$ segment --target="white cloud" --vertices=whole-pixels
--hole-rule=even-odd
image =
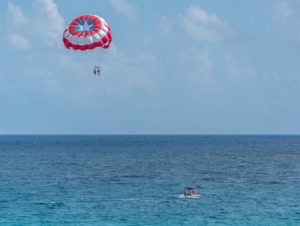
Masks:
[[[8,3],[7,11],[6,14],[8,15],[7,18],[13,18],[9,21],[5,22],[14,25],[9,27],[9,33],[17,33],[23,36],[27,37],[31,40],[36,39],[52,46],[55,45],[57,46],[62,45],[61,41],[61,37],[63,32],[65,28],[63,16],[59,12],[58,8],[54,1],[55,0],[34,0],[33,6],[33,10],[30,15],[25,16],[20,7],[11,3]],[[20,30],[17,26],[23,25],[26,24],[26,29]],[[14,40],[17,38],[11,38],[10,36],[10,40]],[[21,43],[25,44],[25,40]]]
[[[200,49],[190,48],[183,50],[179,57],[180,64],[184,65],[189,69],[182,73],[182,78],[186,80],[193,86],[199,87],[204,91],[210,91],[208,92],[214,91],[215,84],[214,69],[214,65],[209,48],[205,47]]]
[[[300,38],[300,12],[299,14],[300,8],[300,2],[297,0],[280,0],[275,3],[275,20],[280,23],[284,24],[284,29],[288,28],[297,38]]]
[[[162,16],[160,19],[159,23],[159,27],[161,32],[165,37],[169,37],[172,33],[172,25],[168,18],[166,16]]]
[[[10,18],[12,18],[11,22],[12,21],[13,21],[15,25],[21,25],[27,23],[27,19],[24,15],[20,7],[11,3],[9,3],[8,6],[8,14]]]
[[[217,41],[221,41],[232,36],[233,35],[233,31],[226,23],[221,20],[214,14],[211,15],[201,8],[197,6],[190,6],[183,15],[179,15],[179,19],[185,30],[190,37],[195,40],[202,41],[213,42]]]
[[[64,23],[64,19],[62,15],[60,14],[57,6],[53,0],[36,0],[35,8],[37,11],[38,17],[37,21],[38,25],[37,26],[38,30],[42,33],[43,37],[45,37],[46,41],[50,44],[56,43],[58,46],[61,42],[61,37],[65,27]],[[44,29],[46,25],[47,29]]]
[[[126,58],[124,59],[124,63],[125,63],[129,65],[141,65],[143,64],[152,65],[156,64],[156,59],[154,55],[146,53],[142,53],[134,57],[130,58]]]
[[[137,15],[137,10],[125,0],[110,0],[110,2],[114,9],[120,14],[129,18],[130,19],[135,19]]]
[[[291,17],[295,12],[290,2],[285,0],[283,0],[278,3],[278,8],[280,16],[285,20],[286,19],[289,17]]]
[[[11,45],[18,48],[23,49],[24,49],[24,50],[29,48],[29,43],[26,38],[21,35],[14,33],[15,34],[10,34],[7,36],[7,40],[9,43]]]
[[[77,105],[82,105],[91,106],[97,102],[102,101],[107,101],[107,98],[117,101],[122,99],[122,103],[131,105],[132,97],[138,106],[140,98],[146,98],[153,101],[158,97],[156,84],[152,74],[155,74],[157,62],[154,56],[150,53],[144,53],[132,56],[121,52],[113,45],[109,48],[113,47],[112,53],[104,53],[105,51],[100,49],[82,54],[75,51],[71,51],[57,58],[59,60],[58,67],[50,70],[55,70],[59,69],[68,75],[70,74],[73,87],[66,86],[67,93],[71,93],[70,98],[73,98]],[[93,68],[95,64],[100,65],[102,76],[94,78],[93,73]],[[103,80],[103,82],[95,82],[95,79]],[[105,95],[106,99],[102,99]]]
[[[241,75],[243,70],[241,69],[243,68],[240,64],[238,60],[234,55],[230,54],[226,54],[224,58],[225,64],[227,68],[228,75],[232,78],[233,78],[237,77]],[[245,69],[245,66],[244,67]]]
[[[103,62],[103,66],[107,71],[107,77],[116,78],[110,81],[115,84],[113,86],[117,88],[106,92],[114,92],[110,95],[116,95],[121,96],[125,98],[130,102],[130,97],[134,97],[137,93],[142,94],[148,96],[157,96],[157,88],[152,76],[157,66],[157,62],[154,55],[147,53],[142,53],[132,57],[119,52],[116,56],[112,56],[110,60]]]

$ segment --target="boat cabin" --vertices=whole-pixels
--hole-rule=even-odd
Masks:
[[[196,188],[194,187],[186,187],[184,190],[184,195],[187,196],[197,195],[200,193],[198,193]]]

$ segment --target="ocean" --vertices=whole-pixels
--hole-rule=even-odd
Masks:
[[[178,226],[213,225],[300,225],[300,136],[197,136],[170,136],[133,136],[108,136],[0,136],[0,225],[89,225],[112,226]],[[195,186],[202,195],[201,199],[178,199],[185,186]]]

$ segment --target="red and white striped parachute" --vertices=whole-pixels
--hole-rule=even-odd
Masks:
[[[63,36],[63,40],[65,47],[69,49],[71,48],[75,50],[89,50],[93,49],[97,47],[101,47],[106,49],[109,48],[110,44],[112,40],[112,36],[110,27],[106,21],[102,18],[96,15],[83,15],[74,19],[69,25],[67,29],[65,29]]]

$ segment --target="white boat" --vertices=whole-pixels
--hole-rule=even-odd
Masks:
[[[197,191],[195,187],[187,187],[184,189],[184,193],[179,195],[178,198],[182,198],[197,199],[201,198],[201,196]]]

